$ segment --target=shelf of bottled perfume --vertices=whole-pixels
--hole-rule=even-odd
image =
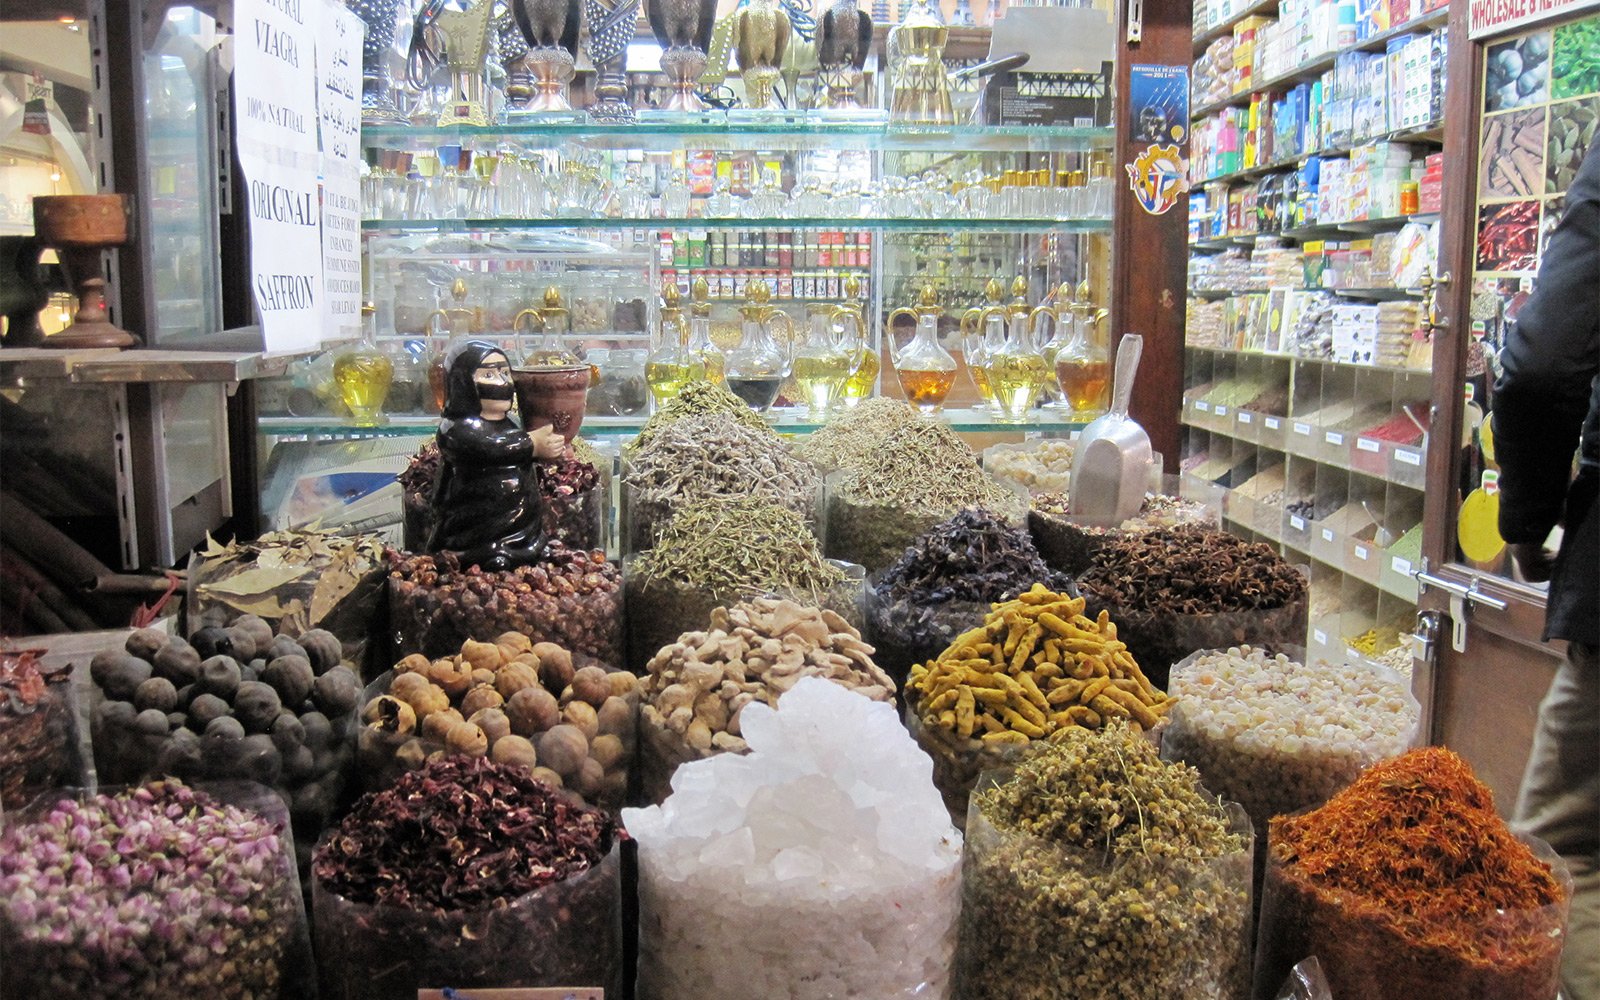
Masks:
[[[569,229],[576,225],[606,225],[624,228],[695,225],[704,228],[739,228],[786,225],[801,228],[831,228],[852,226],[884,231],[913,232],[951,231],[1028,232],[1047,230],[1077,233],[1110,233],[1112,220],[1045,216],[1037,217],[941,218],[933,216],[895,218],[865,215],[856,216],[741,218],[612,218],[608,219],[548,218],[425,220],[369,220],[362,223],[363,232],[392,234],[409,233],[466,234],[529,230]]]

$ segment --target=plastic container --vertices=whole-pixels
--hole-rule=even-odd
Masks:
[[[540,759],[537,766],[557,771],[563,789],[579,802],[617,813],[624,806],[636,751],[638,708],[637,692],[631,689],[626,694],[614,696],[626,711],[608,710],[603,733],[597,729],[595,738],[587,738],[586,755],[570,767],[553,760]],[[391,733],[372,726],[361,726],[355,743],[363,792],[386,790],[407,772],[419,769],[434,753],[454,753],[443,740],[420,733],[420,724],[416,733]],[[373,681],[363,693],[363,706],[389,691],[395,675],[391,669]],[[516,727],[512,731],[538,746],[540,733],[552,727]],[[574,670],[599,663],[577,654],[573,659]],[[452,698],[452,707],[461,710],[461,698]],[[583,761],[592,761],[601,769],[597,772]],[[615,737],[602,743],[600,736]],[[535,775],[548,781],[549,775]],[[595,708],[597,716],[604,705]],[[569,721],[563,717],[557,723]]]
[[[1310,955],[1318,957],[1333,996],[1377,1000],[1413,1000],[1420,997],[1480,997],[1498,1000],[1549,1000],[1559,995],[1561,947],[1578,945],[1566,936],[1572,880],[1565,862],[1540,840],[1522,837],[1537,857],[1551,866],[1564,891],[1562,902],[1530,911],[1503,911],[1490,918],[1458,920],[1458,933],[1484,952],[1484,960],[1470,964],[1453,953],[1413,946],[1396,934],[1384,910],[1314,885],[1270,855],[1264,881],[1254,980],[1256,1000],[1270,1000],[1296,964]],[[1532,950],[1519,955],[1509,952],[1515,938]]]
[[[420,989],[479,987],[603,987],[609,995],[621,995],[620,842],[596,865],[584,873],[508,901],[506,905],[470,911],[424,911],[357,903],[314,883],[312,892],[317,954],[321,970],[321,1000],[416,1000]]]
[[[76,692],[70,665],[39,669],[41,683],[36,690],[19,690],[0,683],[0,810],[21,808],[49,789],[78,785],[84,782],[84,762],[80,746]],[[28,652],[5,652],[5,658],[34,656]]]
[[[1019,996],[1096,996],[1068,986],[1087,971],[1096,980],[1127,984],[1118,996],[1148,1000],[1236,1000],[1248,991],[1250,979],[1250,931],[1251,828],[1241,808],[1228,804],[1229,831],[1243,838],[1244,849],[1202,863],[1149,857],[1133,872],[1128,858],[1110,866],[1104,854],[997,828],[974,806],[967,823],[963,883],[963,926],[954,977],[956,995],[966,1000],[1011,1000]],[[974,925],[975,914],[1015,909],[1037,917],[1034,936],[1023,939]],[[1031,876],[1051,869],[1077,872],[1081,889],[1068,895],[1055,894],[1048,880]],[[984,782],[1004,780],[1004,774],[984,776]]]
[[[863,625],[866,584],[865,570],[859,565],[832,559],[827,561],[845,574],[845,581],[818,601],[815,595],[783,592],[755,585],[740,592],[718,593],[684,585],[676,581],[647,579],[637,573],[634,557],[624,560],[625,593],[628,604],[627,665],[636,673],[643,673],[645,666],[656,653],[684,633],[704,629],[714,608],[761,596],[787,598],[809,606],[818,606],[834,611],[860,631]]]
[[[117,922],[113,914],[84,913],[85,931],[79,938],[59,942],[28,940],[29,932],[42,926],[38,919],[17,920],[12,906],[21,899],[0,899],[0,993],[7,997],[116,998],[229,997],[245,1000],[298,1000],[315,996],[315,974],[300,883],[287,838],[280,838],[277,852],[241,859],[227,856],[231,845],[217,848],[223,857],[206,868],[204,878],[240,876],[241,889],[234,906],[209,905],[220,898],[216,887],[196,884],[198,903],[174,883],[172,893],[141,892],[139,902],[150,910],[151,922],[128,920],[114,938],[94,934],[101,922]],[[289,818],[279,795],[258,784],[243,782],[204,782],[193,787],[221,804],[247,810],[281,831],[288,828]],[[6,828],[49,822],[49,814],[64,798],[84,802],[121,792],[121,788],[103,786],[98,792],[67,788],[46,794],[6,818]],[[33,906],[50,907],[57,901],[42,894]]]

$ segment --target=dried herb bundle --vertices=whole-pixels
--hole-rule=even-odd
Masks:
[[[974,1000],[1047,1000],[1065,995],[1125,1000],[1165,1000],[1177,997],[1219,1000],[1240,996],[1248,981],[1250,844],[1226,809],[1203,789],[1193,768],[1160,761],[1153,745],[1123,725],[1098,730],[1064,729],[1018,764],[1012,776],[974,796],[974,819],[969,823],[956,994]]]
[[[1383,998],[1414,996],[1482,996],[1510,1000],[1554,996],[1566,891],[1547,864],[1516,838],[1496,812],[1491,794],[1457,754],[1430,746],[1375,765],[1321,808],[1302,815],[1276,817],[1271,823],[1267,898],[1263,915],[1263,959],[1270,969],[1287,968],[1306,954],[1320,954],[1335,995]]]
[[[886,397],[873,397],[862,401],[854,407],[831,417],[825,425],[803,439],[795,448],[796,454],[823,471],[857,467],[880,446],[887,435],[894,430],[922,419],[914,408],[903,401]]]
[[[664,525],[654,548],[639,555],[632,568],[641,578],[672,582],[722,595],[742,597],[771,592],[810,598],[815,605],[846,579],[843,573],[824,559],[805,520],[791,509],[760,497],[735,496],[698,499],[685,504]]]
[[[776,502],[808,519],[813,513],[819,481],[812,467],[789,453],[785,444],[769,428],[753,429],[724,414],[685,417],[663,428],[630,456],[626,480],[630,529],[635,548],[646,548],[671,514],[686,502],[709,497],[755,497]]]
[[[1092,605],[1119,611],[1154,611],[1195,614],[1281,608],[1306,598],[1307,580],[1265,543],[1250,543],[1224,531],[1182,526],[1137,534],[1113,540],[1096,553],[1092,567],[1079,579],[1079,588]]]
[[[418,910],[453,911],[507,906],[526,893],[580,875],[605,858],[619,832],[612,818],[602,811],[577,805],[551,787],[530,777],[526,769],[478,758],[443,757],[403,777],[390,789],[363,797],[315,855],[312,871],[323,887],[353,901]]]

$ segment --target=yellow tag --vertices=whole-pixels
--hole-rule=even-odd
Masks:
[[[1506,546],[1498,528],[1499,496],[1481,487],[1471,492],[1462,503],[1458,519],[1458,544],[1468,560],[1480,563],[1488,563],[1497,558]]]

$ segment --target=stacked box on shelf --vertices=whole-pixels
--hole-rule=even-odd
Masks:
[[[1246,93],[1252,89],[1255,83],[1255,54],[1258,32],[1275,21],[1268,17],[1254,15],[1240,20],[1233,26],[1234,48],[1234,71],[1232,93],[1237,94]]]

